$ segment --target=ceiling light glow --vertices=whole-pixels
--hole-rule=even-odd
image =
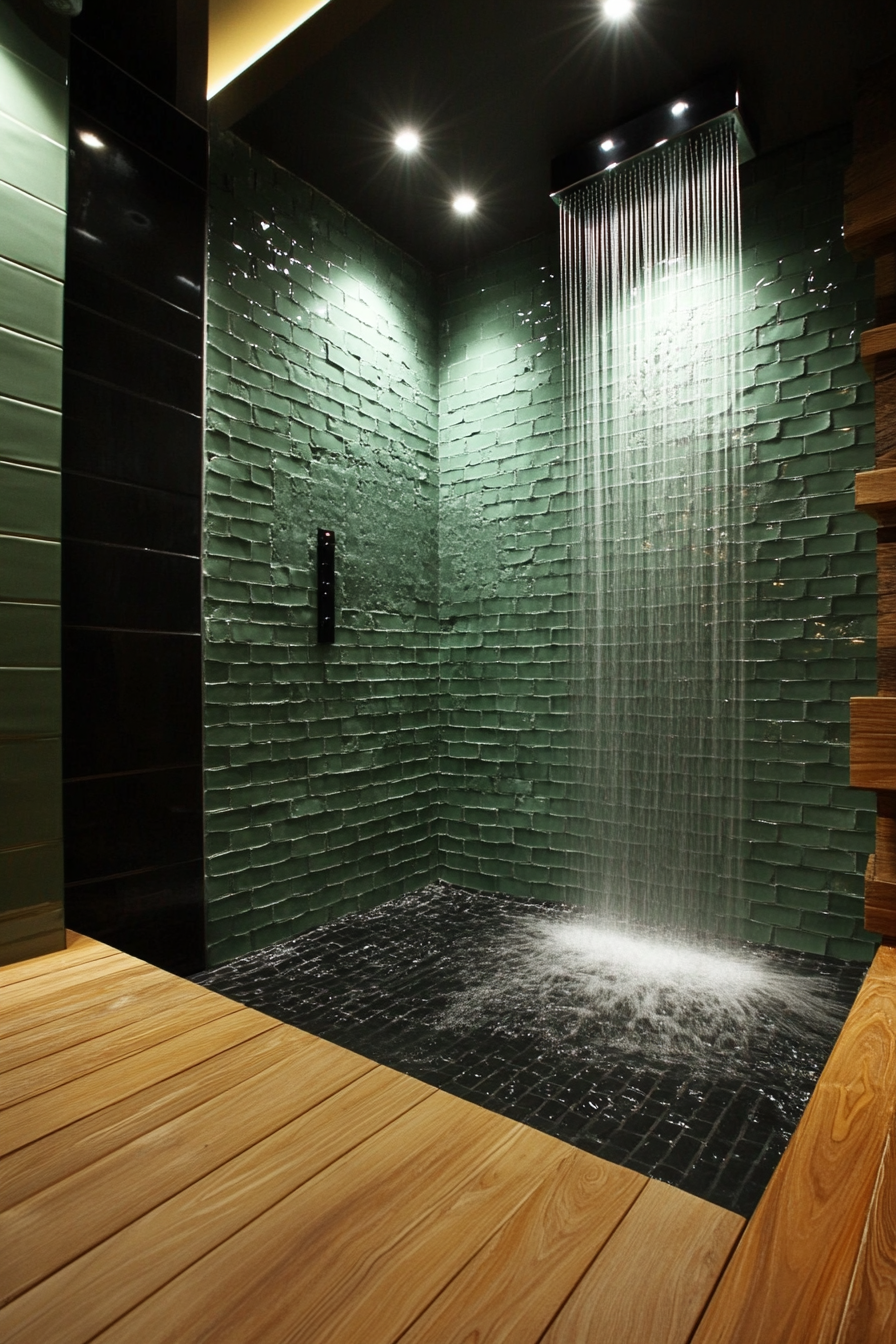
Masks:
[[[455,197],[453,201],[453,208],[458,214],[466,216],[472,214],[476,209],[476,200],[468,194],[462,193]]]
[[[671,111],[674,116],[681,116],[684,112],[688,110],[688,103],[681,101],[679,101],[671,106]]]
[[[105,148],[105,144],[101,139],[91,132],[87,131],[79,131],[78,134],[80,140],[89,147],[95,149],[101,149]]]
[[[607,152],[611,151],[614,147],[614,143],[611,139],[607,139],[600,143],[600,148],[603,152]]]
[[[604,0],[603,7],[603,13],[606,18],[613,21],[620,21],[630,16],[635,8],[634,0]]]
[[[404,153],[415,153],[419,148],[421,143],[419,134],[412,129],[407,128],[396,134],[394,142],[396,147]]]

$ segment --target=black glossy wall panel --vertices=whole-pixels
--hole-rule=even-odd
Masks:
[[[62,588],[63,624],[97,627],[170,632],[199,633],[201,564],[198,559],[145,550],[127,548],[66,538],[63,551]]]
[[[64,782],[65,836],[65,867],[67,884],[174,864],[196,859],[195,835],[202,822],[202,777],[200,765]]]
[[[105,57],[73,33],[70,57],[70,86],[72,103],[77,110],[100,121],[123,138],[140,147],[191,181],[204,192],[207,181],[207,134],[203,128],[183,115],[171,103],[174,93],[166,92],[160,97]],[[121,25],[120,15],[116,13],[115,24]],[[120,3],[114,7],[120,11]]]
[[[64,416],[63,469],[76,471],[196,496],[198,516],[202,482],[202,456],[196,450],[197,438],[201,442],[201,421],[194,415],[74,373],[67,368],[64,373],[63,396]]]
[[[202,861],[186,863],[69,887],[65,896],[69,925],[74,928],[102,928],[106,939],[121,950],[166,967],[176,973],[188,975],[204,963],[204,942],[202,926],[195,918],[196,910],[202,908],[204,878]]]
[[[73,927],[175,970],[194,971],[204,962],[202,767],[201,533],[206,177],[206,132],[78,40],[72,40],[72,90],[63,409],[63,569],[64,823],[68,921]]]
[[[67,537],[145,548],[191,556],[200,555],[200,522],[195,497],[89,476],[71,474],[67,480],[63,508],[63,529]]]
[[[64,339],[67,366],[72,372],[95,378],[129,390],[150,400],[158,401],[197,415],[202,407],[202,362],[200,358],[130,327],[66,302],[65,306]]]
[[[195,763],[201,759],[201,711],[202,689],[201,638],[197,635],[191,637],[112,630],[93,630],[68,627],[63,636],[63,667],[77,668],[78,676],[64,677],[63,706],[64,726],[64,776],[69,779],[156,768],[177,763]],[[102,716],[96,714],[97,702],[103,704]]]
[[[201,358],[203,354],[203,324],[201,315],[165,301],[140,286],[118,277],[104,274],[87,264],[78,262],[70,254],[66,267],[66,299],[72,303],[142,331]]]

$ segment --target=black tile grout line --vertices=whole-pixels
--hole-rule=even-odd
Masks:
[[[807,1042],[786,1022],[765,1020],[761,1032],[744,1043],[750,1062],[711,1063],[624,1055],[617,1049],[552,1031],[555,1000],[499,1006],[479,1022],[445,1016],[454,995],[480,983],[492,947],[500,974],[508,939],[523,919],[538,924],[578,917],[573,907],[490,894],[434,883],[410,895],[337,920],[193,978],[198,983],[413,1076],[646,1175],[653,1176],[747,1216],[753,1211],[791,1136],[867,968],[788,950],[738,945],[794,978],[822,978],[831,1007],[826,1030]]]

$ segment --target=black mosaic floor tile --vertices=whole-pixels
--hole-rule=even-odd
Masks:
[[[787,1144],[865,972],[863,967],[786,951],[740,947],[743,957],[757,959],[825,1007],[808,1032],[786,1012],[758,1013],[743,1040],[735,1033],[691,1056],[653,1044],[620,1047],[616,1023],[602,1020],[565,971],[532,986],[513,980],[513,955],[527,956],[539,932],[580,917],[569,908],[468,891],[436,883],[415,894],[339,920],[194,978],[216,991],[576,1145],[746,1215],[751,1214]]]

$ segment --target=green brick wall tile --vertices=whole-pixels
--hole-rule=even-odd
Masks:
[[[63,211],[6,183],[0,177],[0,256],[59,280],[64,277],[65,219]]]
[[[7,460],[41,467],[58,469],[61,464],[61,438],[62,418],[60,412],[0,395],[0,456]]]
[[[0,666],[0,737],[58,736],[61,732],[61,673],[55,669],[33,668],[12,668]]]
[[[61,476],[59,472],[7,463],[0,461],[0,534],[18,534],[55,541],[60,535],[61,523]]]
[[[26,741],[0,741],[0,850],[60,841],[62,834],[62,782],[61,741],[57,738]]]
[[[61,348],[0,327],[0,396],[31,401],[58,411],[61,406],[62,378]]]
[[[327,201],[223,136],[213,155],[207,575],[209,801],[211,956],[215,961],[399,892],[431,875],[538,899],[564,895],[575,827],[568,682],[571,527],[562,435],[557,237],[538,238],[432,285],[421,271]],[[867,959],[871,944],[861,930],[860,871],[873,820],[868,799],[846,787],[846,697],[872,669],[873,619],[872,540],[852,514],[851,473],[870,464],[870,408],[853,332],[869,316],[869,271],[843,253],[838,215],[847,137],[836,132],[750,164],[744,175],[746,279],[754,300],[745,320],[752,414],[748,534],[758,542],[746,569],[751,627],[747,870],[750,904],[734,931],[749,939]],[[340,644],[322,651],[314,642],[313,536],[317,525],[333,525],[340,536]],[[295,258],[284,276],[265,267],[272,245]],[[271,203],[267,231],[259,227],[256,179]]]
[[[10,666],[41,667],[55,667],[60,665],[60,611],[58,606],[0,602],[0,662]]]
[[[0,258],[0,326],[10,328],[45,341],[61,345],[62,337],[62,283],[38,272]]]
[[[8,184],[61,210],[66,206],[67,154],[65,145],[54,142],[4,113],[0,112],[0,142],[3,146],[3,155],[0,167],[0,178]]]
[[[216,809],[210,832],[209,938],[212,961],[286,937],[370,900],[398,894],[429,879],[435,867],[434,735],[437,724],[437,651],[427,646],[437,625],[437,456],[434,292],[430,278],[327,201],[225,135],[213,146],[210,272],[213,276],[210,342],[216,352],[209,382],[207,599],[207,739],[216,745],[207,762],[207,805]],[[332,526],[337,531],[338,633],[335,646],[316,645],[315,563],[317,526]],[[286,276],[266,270],[273,245],[296,258]],[[256,206],[261,192],[277,205],[263,230]],[[219,729],[215,706],[230,704],[229,727]],[[232,908],[233,893],[252,890],[250,904]]]

